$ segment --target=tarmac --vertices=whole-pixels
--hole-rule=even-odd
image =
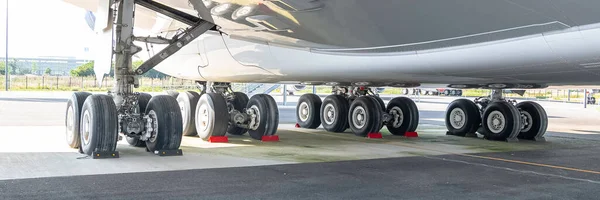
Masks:
[[[382,139],[361,138],[349,133],[329,133],[321,129],[311,130],[295,128],[295,106],[298,96],[290,96],[286,105],[280,105],[280,142],[260,142],[245,136],[229,136],[230,143],[207,143],[196,137],[184,137],[182,144],[183,156],[159,157],[121,141],[117,148],[121,156],[117,159],[91,159],[68,147],[65,142],[64,117],[68,92],[0,92],[0,199],[245,199],[474,199],[598,199],[600,184],[600,128],[598,107],[554,102],[540,102],[549,115],[549,127],[545,142],[520,141],[513,143],[490,141],[480,138],[464,138],[445,135],[444,115],[447,104],[455,98],[447,97],[415,97],[420,113],[419,138],[408,138],[390,135],[384,128]],[[275,96],[281,104],[282,96]],[[385,101],[393,96],[384,96]]]

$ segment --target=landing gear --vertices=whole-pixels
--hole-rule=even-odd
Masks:
[[[415,103],[410,98],[404,97],[398,97],[393,99],[389,102],[386,110],[391,118],[386,124],[387,127],[390,132],[395,135],[403,135],[407,132],[413,132],[417,129],[419,121],[419,114],[418,109]]]
[[[66,136],[67,144],[72,148],[79,148],[80,144],[80,136],[79,134],[80,130],[80,126],[81,112],[84,102],[87,97],[91,95],[91,93],[83,92],[75,92],[68,101],[67,106],[66,117],[65,121],[66,131]]]
[[[521,115],[522,125],[521,130],[518,136],[519,139],[523,139],[539,141],[543,141],[545,140],[543,136],[546,131],[548,124],[548,118],[546,113],[544,109],[537,103],[529,101],[525,101],[517,104],[516,107],[521,111]]]
[[[465,99],[457,99],[450,103],[447,109],[445,121],[448,129],[448,134],[452,135],[461,136],[465,136],[468,134],[475,134],[481,123],[481,116],[480,111],[476,104],[472,101]]]
[[[348,120],[348,114],[350,105],[348,101],[344,96],[340,95],[330,95],[325,98],[321,106],[320,111],[321,115],[320,119],[322,123],[324,129],[330,132],[343,132],[349,127]]]
[[[119,133],[124,135],[128,143],[134,146],[146,146],[147,150],[167,156],[171,152],[178,152],[172,155],[181,155],[179,148],[183,131],[183,126],[181,110],[191,110],[194,104],[190,103],[186,109],[181,109],[178,105],[174,91],[169,93],[174,96],[162,95],[152,97],[147,94],[133,92],[135,88],[139,87],[139,75],[144,74],[215,25],[191,15],[171,9],[163,5],[144,1],[119,0],[108,6],[106,13],[114,13],[116,17],[100,16],[112,19],[104,27],[100,27],[104,35],[114,40],[110,49],[104,49],[105,53],[113,55],[97,59],[97,67],[110,66],[113,58],[115,83],[108,95],[102,95],[76,92],[68,102],[65,124],[67,128],[67,143],[74,148],[79,147],[80,152],[97,158],[118,157],[118,152],[115,151]],[[136,5],[149,7],[153,10],[191,26],[170,39],[158,38],[146,38],[145,42],[158,41],[163,44],[167,40],[168,45],[156,55],[152,56],[134,71],[132,67],[132,57],[142,49],[134,44],[134,40],[141,38],[133,36],[134,20],[134,12]],[[186,134],[192,134],[194,127],[186,126]],[[186,125],[191,125],[187,122],[193,120],[186,114]],[[193,102],[194,98],[186,98]]]
[[[146,114],[146,133],[141,137],[145,139],[147,149],[151,152],[158,150],[177,150],[181,144],[182,136],[182,119],[181,112],[179,112],[179,106],[177,102],[173,97],[165,95],[159,95],[151,98],[147,106],[145,116]]]
[[[514,101],[503,99],[501,89],[494,89],[489,97],[477,98],[474,102],[466,99],[459,99],[454,101],[448,106],[446,114],[446,126],[450,135],[463,136],[477,132],[483,135],[485,139],[504,141],[516,141],[520,139],[543,141],[545,132],[547,128],[548,119],[545,111],[540,105],[534,102],[522,102],[518,104]]]
[[[261,140],[263,136],[269,136],[274,135],[277,129],[279,121],[279,116],[277,108],[274,100],[269,96],[265,94],[258,94],[251,97],[249,101],[246,110],[247,114],[249,115],[251,120],[248,126],[248,133],[252,138],[257,140]]]
[[[80,131],[81,150],[83,154],[92,155],[93,153],[104,152],[114,152],[116,148],[118,136],[117,133],[118,126],[117,109],[111,97],[107,95],[91,95],[86,100],[81,110]]]
[[[212,136],[225,136],[227,129],[229,121],[228,111],[226,102],[222,95],[215,93],[205,93],[200,99],[196,108],[196,112],[195,122],[198,136],[204,140],[208,140]]]
[[[145,113],[146,108],[148,104],[148,103],[152,97],[150,94],[145,93],[141,93],[138,96],[139,113]],[[131,145],[137,147],[145,147],[146,145],[145,141],[140,140],[140,139],[141,138],[137,137],[126,136],[126,141]]]
[[[177,100],[182,115],[183,135],[186,136],[193,136],[197,135],[196,127],[195,122],[195,114],[196,106],[201,96],[197,93],[192,91],[186,91],[188,92],[179,93]]]
[[[350,106],[350,112],[348,120],[350,121],[350,128],[355,135],[364,137],[368,135],[366,134],[379,132],[382,122],[381,112],[380,107],[377,101],[372,98],[368,96],[362,96],[355,99]]]
[[[258,94],[249,99],[246,94],[239,92],[233,92],[229,83],[208,83],[212,91],[202,95],[196,107],[195,117],[196,128],[198,132],[198,136],[204,140],[208,140],[212,137],[224,136],[228,133],[234,135],[244,135],[247,131],[253,139],[261,140],[265,136],[271,136],[275,134],[277,130],[279,122],[279,113],[276,102],[271,96],[264,94]]]
[[[388,130],[395,135],[403,135],[407,132],[414,132],[418,126],[419,118],[418,109],[415,104],[410,98],[402,97],[398,97],[391,100],[386,107],[384,101],[379,97],[369,88],[364,86],[358,87],[349,87],[335,86],[331,89],[333,94],[326,97],[322,103],[316,94],[306,94],[301,97],[296,110],[299,126],[305,128],[315,128],[322,123],[324,129],[330,132],[344,132],[349,127],[355,135],[364,137],[371,133],[379,133],[383,126],[387,126]],[[320,105],[320,110],[315,110],[316,105]],[[317,115],[320,116],[318,120],[313,117]]]
[[[515,106],[507,102],[503,101],[494,101],[487,106],[482,116],[482,133],[486,139],[495,140],[504,140],[511,141],[515,139],[520,131],[520,117],[519,112]]]
[[[314,129],[320,126],[321,122],[320,115],[320,110],[322,103],[320,97],[314,94],[303,94],[300,98],[297,104],[296,111],[297,122],[299,126],[303,128]]]
[[[233,94],[234,98],[231,102],[229,108],[229,112],[237,112],[235,111],[243,112],[248,104],[249,100],[248,96],[244,93],[240,92],[234,92]],[[238,121],[237,123],[235,119],[234,118],[234,123],[230,123],[227,130],[227,133],[234,135],[241,135],[245,134],[248,130],[245,128],[239,127],[243,122]]]

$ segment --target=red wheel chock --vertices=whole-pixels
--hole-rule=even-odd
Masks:
[[[279,136],[277,135],[271,135],[269,136],[262,136],[262,137],[261,141],[266,142],[274,142],[279,141]]]
[[[378,138],[382,138],[382,134],[379,132],[375,132],[377,133],[369,133],[367,134],[367,138],[373,138],[371,139]]]
[[[208,140],[211,143],[228,143],[228,137],[226,136],[210,136]]]
[[[295,128],[300,128],[301,127],[297,122],[295,125]]]
[[[418,133],[416,132],[406,132],[404,136],[407,137],[418,137]]]

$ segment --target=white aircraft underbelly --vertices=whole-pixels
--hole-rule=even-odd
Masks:
[[[475,1],[465,0],[453,2],[426,0],[413,3],[393,0],[367,1],[333,0],[284,0],[270,1],[206,0],[199,4],[206,6],[196,10],[185,0],[158,0],[164,4],[179,9],[185,12],[205,16],[210,12],[210,20],[218,26],[220,32],[209,31],[155,68],[160,71],[173,76],[189,79],[225,82],[280,82],[321,84],[331,82],[345,83],[368,82],[374,85],[442,84],[534,83],[556,85],[577,85],[600,84],[600,15],[585,11],[600,4],[596,1],[578,0],[579,4],[564,5],[560,2],[544,3],[525,1],[514,1],[522,7],[502,1]],[[183,26],[174,20],[157,27],[159,19],[165,20],[161,15],[143,14],[136,19],[157,33]],[[240,18],[233,17],[239,10],[248,15]],[[254,8],[243,11],[246,7]]]

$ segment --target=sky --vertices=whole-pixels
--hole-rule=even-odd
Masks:
[[[8,49],[9,57],[74,57],[82,59],[88,59],[91,55],[85,52],[85,48],[92,48],[95,34],[88,26],[85,20],[85,10],[64,2],[62,0],[0,0],[0,57],[5,57],[6,39],[6,2],[8,1],[9,5],[8,15],[9,19],[8,36]]]

